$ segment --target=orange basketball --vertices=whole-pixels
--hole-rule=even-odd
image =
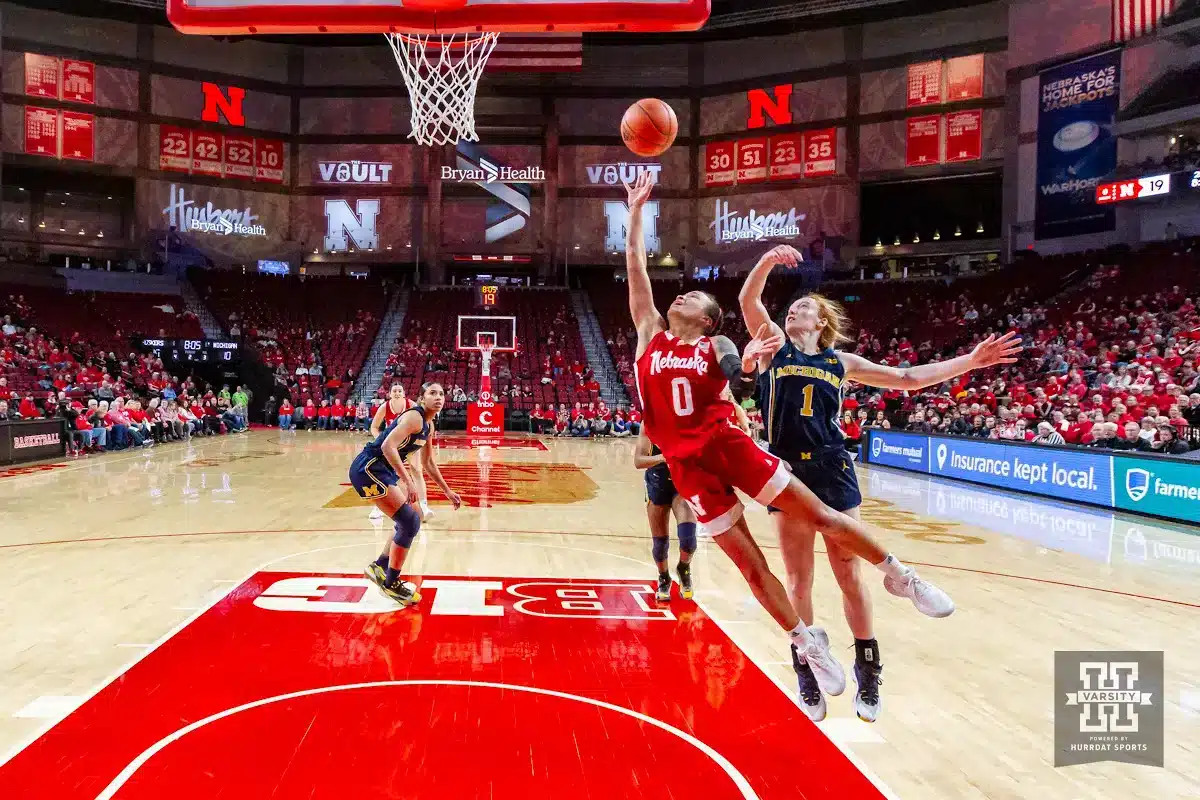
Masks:
[[[678,132],[678,120],[672,107],[659,99],[647,98],[638,101],[627,109],[623,116],[620,127],[622,139],[627,147],[638,156],[648,157],[660,155],[672,145]]]

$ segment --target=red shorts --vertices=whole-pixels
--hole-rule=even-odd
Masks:
[[[761,448],[742,430],[731,425],[722,428],[695,454],[686,458],[666,459],[672,479],[679,493],[688,503],[696,515],[703,532],[714,537],[727,531],[741,518],[743,507],[733,489],[737,488],[763,505],[771,503],[789,483],[790,474],[780,459]]]

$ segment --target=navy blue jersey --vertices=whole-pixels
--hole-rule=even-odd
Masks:
[[[772,359],[769,370],[760,375],[757,390],[770,453],[790,462],[818,457],[843,450],[845,438],[839,423],[845,369],[833,348],[813,355],[806,355],[789,340]]]
[[[432,423],[424,417],[424,409],[419,404],[401,413],[390,425],[382,431],[376,439],[368,443],[361,452],[370,458],[383,458],[382,444],[400,421],[406,418],[406,416],[415,412],[421,415],[422,421],[422,428],[418,433],[410,436],[401,442],[398,450],[402,461],[406,461],[408,456],[418,450],[425,445],[432,431]]]

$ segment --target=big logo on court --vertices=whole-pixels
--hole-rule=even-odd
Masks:
[[[597,484],[575,464],[559,463],[524,463],[452,462],[439,465],[441,472],[451,486],[462,495],[464,504],[470,507],[483,508],[502,505],[569,504],[592,499],[596,494]],[[348,488],[325,504],[325,508],[362,507],[363,502],[352,488]],[[430,503],[447,502],[439,490],[430,482],[428,489]]]

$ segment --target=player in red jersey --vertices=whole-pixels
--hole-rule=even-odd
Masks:
[[[369,433],[372,438],[377,438],[399,415],[415,406],[413,402],[407,398],[403,385],[397,382],[390,385],[388,398],[376,412],[372,420]],[[418,508],[423,522],[431,518],[434,513],[427,503],[427,491],[419,458],[410,467],[417,485],[419,494]],[[374,507],[370,516],[371,520],[382,519],[382,513]]]
[[[644,411],[644,427],[652,443],[663,453],[677,490],[692,507],[701,525],[738,567],[756,598],[792,639],[794,666],[809,665],[826,695],[836,696],[845,690],[845,673],[829,651],[828,636],[820,629],[809,630],[795,611],[780,580],[773,574],[745,522],[735,489],[792,517],[804,519],[847,550],[869,561],[884,573],[887,591],[909,598],[919,610],[931,616],[947,616],[955,608],[950,598],[882,548],[860,522],[827,506],[788,471],[782,460],[758,447],[748,435],[730,423],[734,405],[720,396],[727,384],[735,398],[742,399],[756,390],[759,356],[771,356],[783,346],[783,338],[765,323],[740,355],[728,337],[716,335],[721,318],[721,307],[711,295],[695,290],[676,297],[665,318],[656,310],[647,269],[641,211],[651,192],[654,180],[645,172],[628,191],[627,262],[630,309],[638,337],[635,372]]]

